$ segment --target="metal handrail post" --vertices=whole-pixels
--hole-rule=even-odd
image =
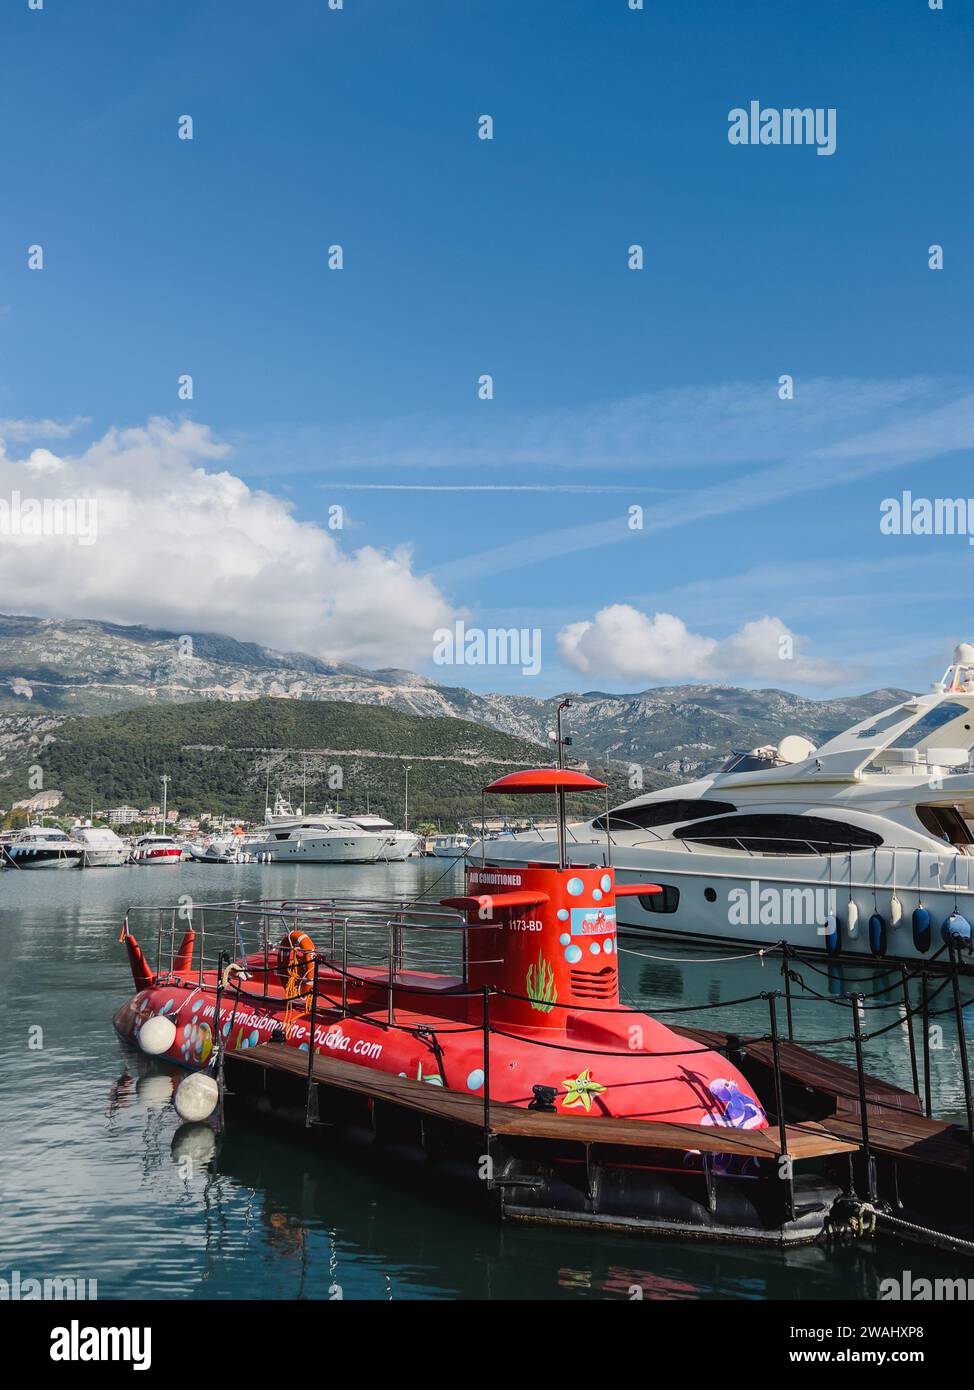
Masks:
[[[856,1056],[856,1063],[861,1119],[861,1133],[862,1147],[866,1165],[868,1199],[874,1202],[876,1194],[874,1165],[870,1145],[868,1117],[868,1103],[865,1082],[860,1014],[860,1007],[864,997],[860,992],[847,995],[852,1004],[853,1016],[853,1032]]]
[[[932,1116],[931,1086],[929,1000],[928,973],[924,970],[921,976],[921,1018],[923,1033],[924,1096],[924,1113],[927,1118]]]
[[[347,938],[348,919],[346,916],[343,920],[342,943],[342,994],[341,1003],[343,1019],[347,1017],[347,989],[348,971]]]
[[[305,1121],[305,1128],[310,1127],[313,1122],[312,1111],[315,1093],[314,1084],[315,1036],[317,1017],[319,974],[319,958],[316,951],[314,960],[309,1028],[309,1037]]]
[[[974,1100],[972,1094],[970,1066],[967,1050],[966,1031],[959,985],[959,959],[953,942],[948,942],[948,950],[951,967],[951,980],[963,1084],[967,1124],[967,1140],[969,1147],[974,1148]]]
[[[905,1018],[908,1034],[913,1091],[919,1100],[920,1090],[916,1046],[913,1027],[913,1020],[909,987],[909,975],[905,963],[901,968],[903,993],[906,1012]]]
[[[789,943],[783,939],[781,943],[782,949],[782,973],[784,980],[788,1039],[793,1042],[794,1034],[790,975],[789,966]]]
[[[785,1207],[788,1220],[794,1220],[795,1213],[793,1184],[791,1174],[791,1160],[788,1149],[787,1127],[784,1109],[783,1089],[780,1059],[776,1004],[778,993],[772,991],[765,995],[769,1005],[769,1015],[772,1051],[775,1098],[777,1113],[781,1156],[786,1159],[787,1189]]]
[[[489,1191],[492,1185],[490,1144],[491,1136],[490,1109],[490,1061],[489,1040],[490,1032],[489,1009],[489,987],[485,985],[482,989],[483,1062],[484,1084],[483,1122],[484,1150],[487,1163],[487,1185]]]

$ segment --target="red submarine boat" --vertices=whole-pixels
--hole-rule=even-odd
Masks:
[[[489,863],[489,843],[480,842],[480,862],[467,865],[465,894],[437,901],[336,899],[200,905],[176,945],[176,909],[170,909],[168,962],[162,927],[158,932],[156,969],[151,969],[126,921],[123,931],[136,989],[113,1020],[118,1032],[161,1060],[205,1073],[208,1080],[179,1087],[176,1108],[189,1120],[205,1119],[222,1099],[397,1158],[434,1177],[473,1181],[506,1217],[772,1243],[800,1243],[821,1235],[840,1189],[816,1174],[796,1175],[779,1137],[740,1071],[720,1053],[619,1002],[616,898],[661,891],[654,884],[616,885],[608,842],[600,863],[584,866],[565,862],[565,795],[606,785],[578,771],[549,768],[508,774],[484,789],[498,795],[556,793],[560,862],[514,869]],[[817,1157],[845,1146],[810,1144],[806,1135],[801,1156]],[[203,953],[225,939],[228,946],[208,968]],[[257,950],[244,946],[254,930]]]

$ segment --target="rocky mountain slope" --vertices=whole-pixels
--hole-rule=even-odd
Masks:
[[[231,702],[271,697],[297,701],[342,701],[379,706],[413,716],[461,718],[550,749],[547,732],[553,725],[557,698],[477,693],[403,670],[371,670],[345,665],[329,665],[303,654],[286,653],[212,634],[178,634],[101,622],[0,615],[0,773],[29,741],[50,736],[64,716],[101,714],[147,705],[167,705],[207,700]],[[646,785],[694,776],[719,764],[731,747],[748,747],[779,739],[784,733],[803,733],[816,742],[901,698],[904,692],[889,690],[831,700],[812,700],[776,689],[748,690],[730,686],[683,685],[624,695],[589,692],[575,695],[569,723],[575,757],[638,764]]]

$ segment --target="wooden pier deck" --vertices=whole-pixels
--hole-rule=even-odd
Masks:
[[[782,1152],[778,1129],[744,1130],[592,1116],[565,1116],[492,1101],[489,1110],[489,1126],[492,1135],[617,1147],[734,1154],[758,1158],[775,1158]],[[338,1059],[315,1056],[313,1075],[315,1083],[379,1099],[418,1113],[484,1130],[485,1110],[482,1098],[455,1092],[436,1085],[395,1076]],[[237,1063],[285,1073],[305,1081],[308,1073],[308,1053],[281,1043],[269,1043],[226,1054],[226,1064],[232,1068]],[[786,1127],[788,1153],[797,1160],[857,1151],[859,1140],[835,1134],[814,1122]]]
[[[870,1150],[877,1154],[964,1173],[972,1167],[972,1150],[964,1127],[924,1116],[919,1097],[867,1073],[864,1078]],[[820,1116],[817,1124],[825,1131],[859,1148],[863,1140],[859,1084],[856,1071],[782,1038],[779,1043],[779,1059],[783,1078],[833,1099],[832,1113]],[[729,1034],[705,1029],[676,1027],[672,1030],[685,1038],[724,1050]],[[745,1042],[744,1054],[773,1075],[773,1055],[770,1041]]]

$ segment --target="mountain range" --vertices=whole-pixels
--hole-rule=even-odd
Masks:
[[[478,693],[400,669],[366,670],[206,633],[182,634],[99,621],[0,615],[0,770],[55,735],[64,718],[107,714],[137,707],[206,701],[237,702],[269,697],[295,701],[337,701],[375,706],[426,719],[449,717],[467,720],[546,749],[542,761],[551,761],[550,731],[560,697]],[[646,787],[698,776],[720,764],[730,749],[775,742],[786,733],[802,733],[816,742],[903,698],[907,692],[889,689],[819,701],[774,688],[755,690],[725,685],[679,685],[620,695],[597,691],[573,693],[569,722],[574,759],[637,765]]]

